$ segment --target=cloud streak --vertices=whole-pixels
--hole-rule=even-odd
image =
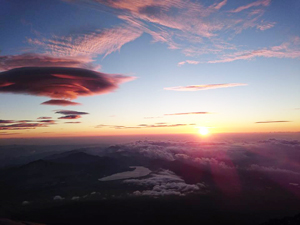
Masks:
[[[154,124],[140,124],[136,126],[131,126],[113,125],[109,125],[101,124],[95,127],[96,128],[103,128],[120,129],[133,129],[150,128],[167,128],[178,127],[189,126],[193,126],[197,124],[174,124],[160,123],[156,123]]]
[[[65,116],[60,117],[57,119],[78,119],[82,117],[79,115],[67,115]]]
[[[257,0],[259,1],[255,1],[249,4],[242,6],[239,7],[235,9],[230,11],[230,12],[235,13],[237,13],[250,8],[255,7],[261,6],[265,6],[265,7],[270,5],[271,1],[272,0]]]
[[[163,114],[166,116],[170,116],[185,115],[198,115],[213,114],[210,112],[188,112],[184,113],[177,113],[167,114]]]
[[[293,121],[280,120],[278,121],[262,121],[254,122],[258,124],[265,123],[280,123],[291,122]]]
[[[258,57],[273,58],[285,58],[298,59],[300,58],[299,37],[294,38],[291,42],[285,42],[278,46],[272,46],[272,47],[255,50],[249,51],[244,51],[236,52],[236,53],[223,56],[223,58],[218,60],[212,60],[207,62],[210,63],[221,63],[232,62],[238,60],[250,60]],[[263,29],[263,27],[260,28]]]
[[[196,91],[212,89],[223,88],[233,87],[240,86],[245,86],[248,84],[240,83],[229,83],[225,84],[215,84],[197,85],[184,86],[170,87],[164,88],[164,90],[181,91]]]

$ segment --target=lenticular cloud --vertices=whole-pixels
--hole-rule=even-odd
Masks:
[[[23,67],[6,71],[0,73],[0,93],[5,93],[26,94],[40,96],[45,96],[56,99],[74,99],[81,96],[88,96],[102,94],[111,92],[117,89],[121,83],[129,81],[134,79],[134,77],[125,76],[120,74],[107,74],[90,70],[80,68],[58,67]]]

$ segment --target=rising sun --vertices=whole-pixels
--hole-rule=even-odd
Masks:
[[[209,132],[208,128],[206,127],[200,127],[198,131],[200,135],[203,135],[204,136],[208,134]]]

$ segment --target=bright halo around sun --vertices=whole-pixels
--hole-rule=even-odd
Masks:
[[[209,134],[209,129],[206,127],[200,127],[198,131],[200,135],[205,136]]]

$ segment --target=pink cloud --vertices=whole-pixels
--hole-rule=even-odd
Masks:
[[[82,117],[79,115],[67,115],[65,116],[60,117],[57,119],[78,119]]]
[[[182,91],[193,91],[206,90],[211,89],[224,88],[240,86],[244,86],[248,84],[240,83],[228,83],[226,84],[214,84],[198,85],[182,86],[172,87],[164,88],[165,90]]]
[[[8,70],[16,68],[25,67],[71,67],[91,69],[99,69],[100,67],[92,64],[93,60],[91,58],[82,56],[80,57],[53,57],[45,54],[41,54],[29,53],[28,54],[0,56],[0,71],[3,70]],[[2,84],[1,86],[6,84]]]
[[[142,32],[134,27],[125,25],[109,29],[99,30],[92,32],[62,37],[54,36],[48,39],[47,38],[37,39],[28,39],[29,43],[35,46],[39,46],[46,50],[49,54],[57,56],[66,57],[81,57],[83,56],[88,57],[98,55],[104,55],[104,57],[113,52],[120,50],[123,45],[136,39],[141,36]]]
[[[253,7],[264,6],[269,6],[271,2],[271,0],[260,0],[253,2],[249,4],[242,6],[239,7],[235,9],[230,11],[230,12],[235,13],[241,12],[242,11]]]
[[[185,64],[191,64],[196,65],[200,63],[199,61],[191,60],[184,60],[186,61],[182,61],[178,63],[178,66],[181,66]]]
[[[296,58],[300,58],[300,50],[298,45],[297,47],[297,43],[289,42],[282,44],[278,46],[273,46],[273,47],[255,50],[249,51],[237,52],[233,54],[229,55],[223,57],[223,59],[210,61],[207,63],[217,63],[230,62],[238,60],[249,60],[257,57],[276,58],[290,58],[294,59]]]

